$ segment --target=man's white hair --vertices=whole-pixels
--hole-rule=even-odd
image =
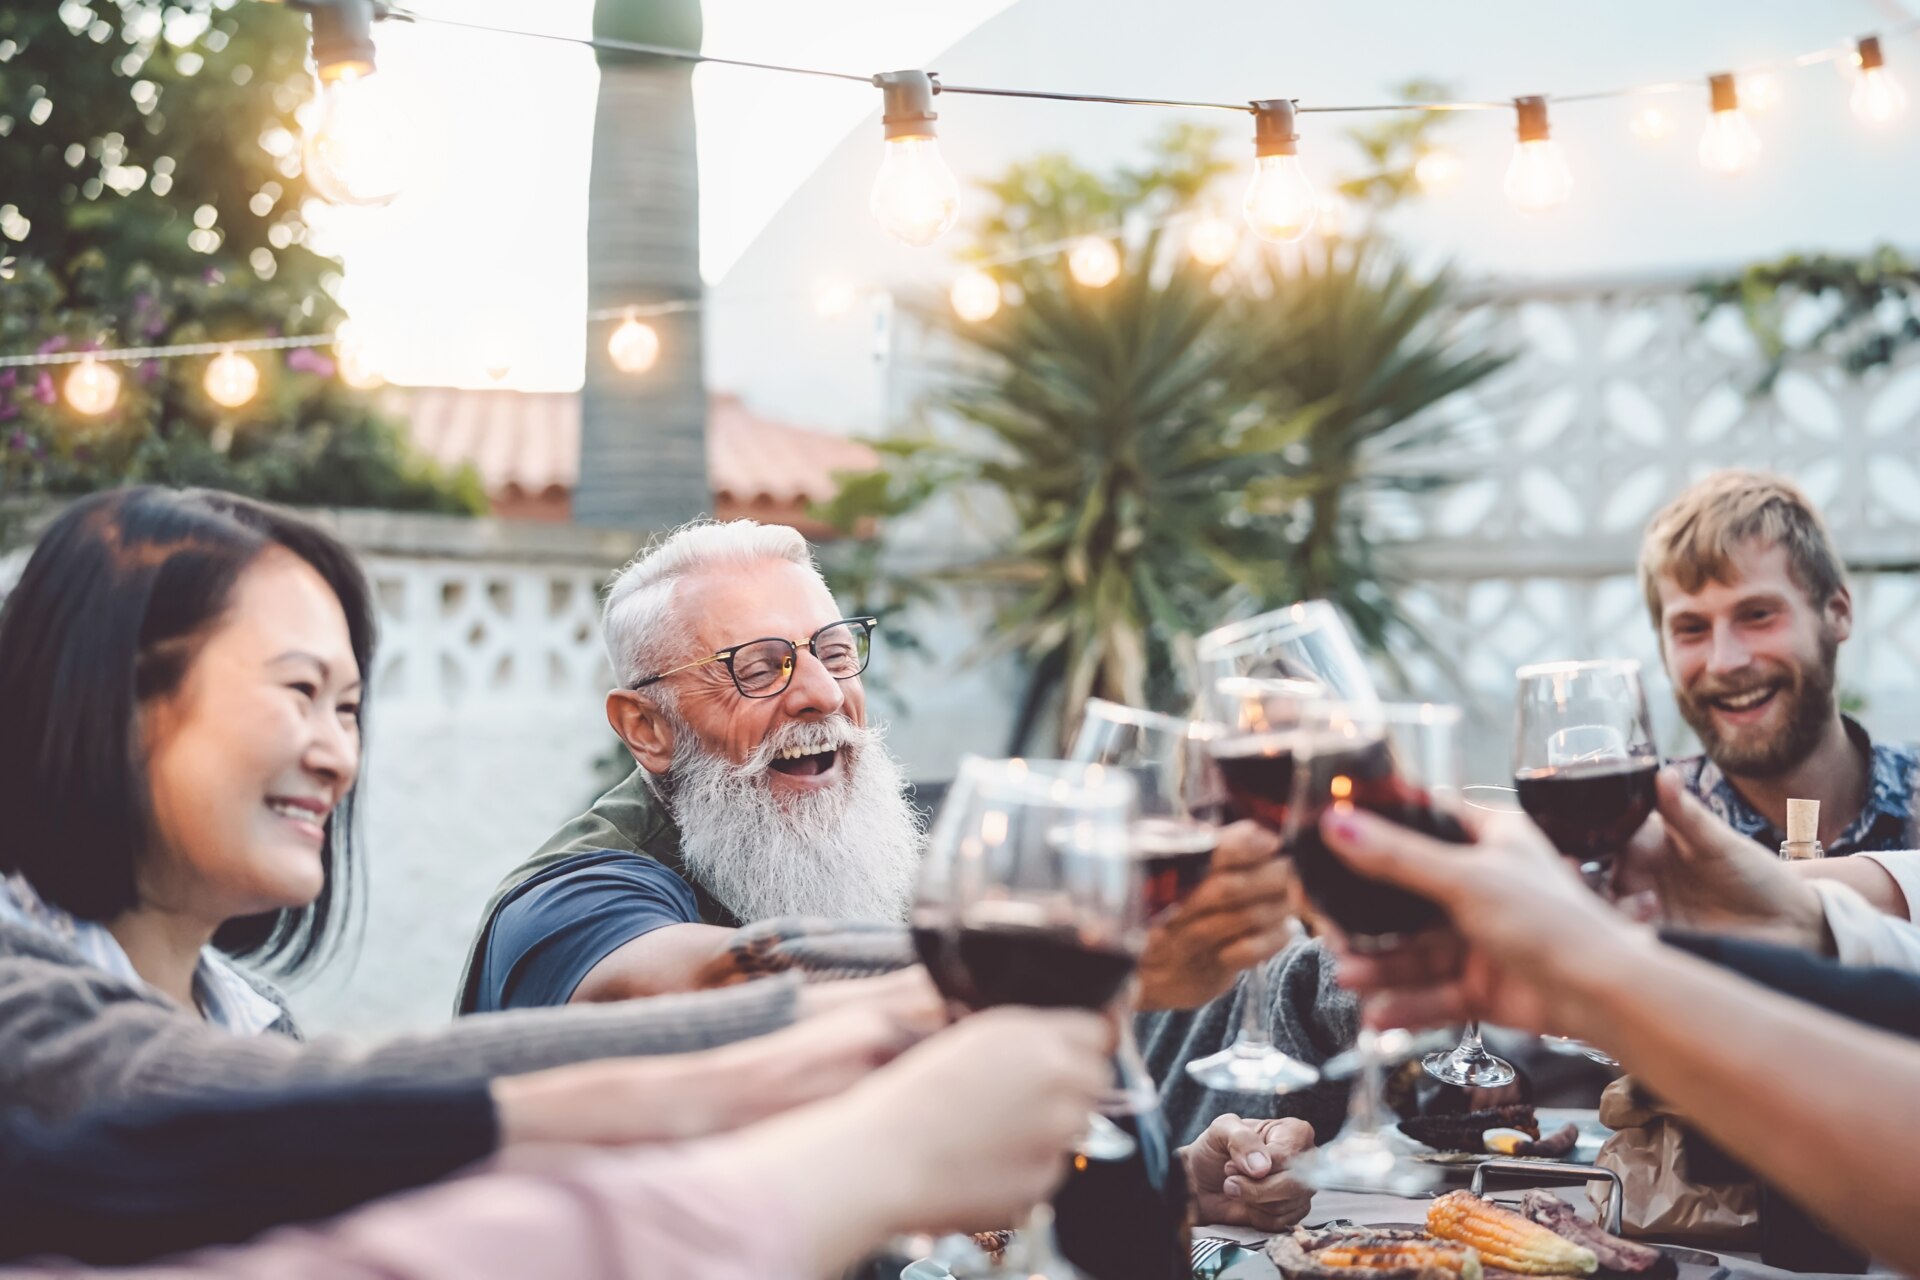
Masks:
[[[741,569],[769,561],[790,561],[820,574],[804,536],[789,527],[743,519],[726,522],[699,519],[654,539],[611,579],[602,613],[602,634],[611,668],[622,687],[665,669],[692,643],[693,629],[689,620],[677,616],[674,607],[675,588],[685,578],[717,569]]]

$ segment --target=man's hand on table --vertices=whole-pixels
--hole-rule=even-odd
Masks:
[[[1290,1229],[1302,1220],[1312,1204],[1312,1190],[1286,1172],[1289,1162],[1315,1145],[1311,1126],[1298,1119],[1245,1120],[1231,1113],[1217,1117],[1194,1143],[1180,1150],[1199,1223],[1244,1226],[1270,1232]]]
[[[1255,823],[1244,821],[1224,826],[1206,879],[1170,917],[1152,928],[1138,970],[1140,985],[1138,1007],[1144,1011],[1198,1007],[1228,991],[1240,973],[1280,952],[1289,942],[1293,879],[1288,862],[1278,859],[1279,837]]]
[[[1810,884],[1766,849],[1720,820],[1668,771],[1656,778],[1658,812],[1641,828],[1616,866],[1614,886],[1617,897],[1649,889],[1656,891],[1668,924],[1710,931],[1741,931],[1818,952],[1831,950],[1820,899]]]

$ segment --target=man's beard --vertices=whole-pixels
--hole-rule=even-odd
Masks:
[[[688,872],[743,923],[795,915],[843,920],[902,921],[919,867],[923,836],[918,817],[906,797],[904,773],[885,748],[881,732],[836,715],[823,722],[789,722],[769,736],[746,763],[736,765],[707,750],[685,724],[677,726],[674,760],[661,788],[680,828],[682,853]],[[771,761],[787,746],[837,749],[842,777],[834,786],[778,797],[771,788]]]
[[[1818,662],[1793,665],[1773,664],[1755,674],[1729,680],[1701,681],[1690,691],[1676,689],[1676,700],[1681,714],[1699,737],[1706,755],[1728,775],[1758,778],[1776,777],[1798,766],[1813,753],[1835,712],[1835,664],[1838,642],[1824,626],[1820,634]],[[1785,720],[1770,736],[1756,736],[1756,726],[1724,737],[1719,731],[1709,701],[1768,685],[1778,686],[1774,698],[1782,704]]]

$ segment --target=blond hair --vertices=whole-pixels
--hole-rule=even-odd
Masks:
[[[1685,592],[1695,592],[1709,580],[1725,583],[1733,578],[1732,557],[1738,547],[1750,541],[1785,547],[1791,577],[1818,608],[1845,586],[1845,569],[1822,515],[1797,486],[1777,475],[1741,470],[1722,470],[1706,476],[1679,495],[1652,519],[1644,535],[1639,562],[1639,577],[1652,620],[1657,628],[1663,618],[1658,582],[1669,578]]]

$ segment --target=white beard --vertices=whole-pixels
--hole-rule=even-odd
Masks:
[[[706,750],[683,724],[678,727],[675,757],[662,789],[679,826],[683,858],[690,874],[743,923],[788,916],[815,916],[841,921],[904,921],[920,860],[924,834],[904,791],[904,772],[884,747],[882,733],[836,715],[825,722],[790,722],[774,732],[745,764],[736,765]],[[777,798],[769,785],[770,761],[786,745],[838,750],[842,779],[830,789]]]

